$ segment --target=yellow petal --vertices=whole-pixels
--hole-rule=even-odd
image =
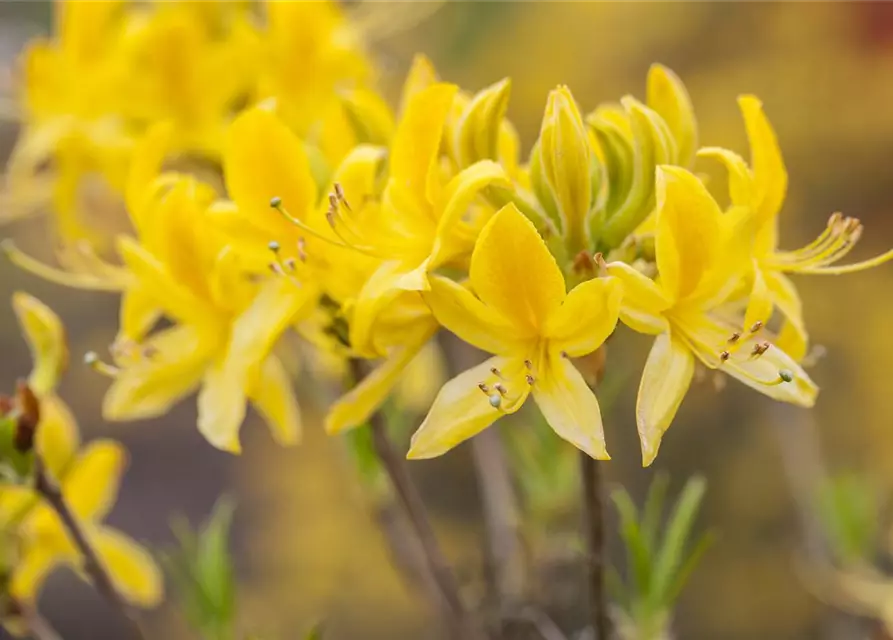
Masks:
[[[436,319],[442,326],[470,344],[489,353],[506,355],[516,351],[523,337],[507,319],[500,315],[498,311],[486,306],[466,288],[446,278],[435,276],[430,279],[431,290],[423,294],[425,301],[430,307]]]
[[[80,445],[80,437],[75,419],[67,405],[55,395],[49,395],[41,399],[40,420],[36,435],[36,449],[55,479],[61,479],[65,471],[73,459]]]
[[[563,277],[554,258],[532,223],[510,203],[496,213],[481,232],[471,259],[470,276],[472,287],[482,301],[517,326],[531,335],[539,333],[549,317],[562,303],[566,295]]]
[[[754,202],[755,190],[753,178],[749,167],[741,156],[729,150],[719,147],[706,147],[698,150],[697,155],[701,157],[713,158],[723,163],[728,171],[729,193],[732,206],[749,206],[758,203]]]
[[[417,94],[438,82],[438,76],[433,64],[429,58],[423,54],[416,54],[413,59],[411,66],[403,85],[400,103],[400,113],[405,114],[409,107],[410,100]]]
[[[621,262],[612,262],[607,265],[608,274],[616,278],[622,283],[623,291],[623,306],[633,308],[637,311],[656,316],[660,315],[669,308],[671,304],[659,283],[651,279],[628,264]]]
[[[523,403],[530,391],[530,386],[524,378],[526,369],[522,361],[495,357],[460,374],[446,383],[440,391],[422,424],[412,437],[410,450],[407,457],[411,459],[421,459],[437,457],[480,432],[504,414],[516,411]],[[506,388],[506,396],[500,399],[498,408],[492,406],[489,396],[478,387],[481,382],[487,385],[490,394],[500,397],[493,386],[498,380]],[[494,368],[500,372],[499,378],[491,372]]]
[[[57,554],[53,548],[40,545],[29,545],[27,551],[16,564],[10,579],[9,591],[12,596],[24,604],[34,603],[47,577],[59,563],[65,560]]]
[[[755,323],[759,322],[764,325],[767,324],[773,310],[773,297],[765,278],[763,270],[758,268],[754,269],[753,282],[745,315],[744,324],[745,329],[754,326]]]
[[[533,397],[550,426],[558,435],[595,459],[604,460],[611,459],[606,450],[605,439],[599,405],[595,395],[581,375],[568,358],[564,357],[556,350],[549,354],[545,371],[538,372],[533,388]]]
[[[677,167],[662,166],[657,172],[657,215],[655,241],[656,259],[662,287],[669,297],[674,300],[682,299],[695,291],[705,274],[717,260],[717,251],[723,240],[720,221],[721,211],[703,184],[694,174]]]
[[[138,142],[134,150],[127,180],[126,193],[126,202],[129,215],[136,229],[141,233],[149,221],[144,219],[144,214],[148,211],[147,198],[151,196],[153,189],[153,182],[159,177],[166,155],[170,149],[173,127],[168,123],[161,123],[152,127]]]
[[[114,380],[103,399],[103,418],[113,421],[125,421],[152,418],[166,413],[170,407],[197,387],[214,353],[220,343],[215,335],[203,335],[203,331],[189,326],[178,326],[158,333],[146,343],[151,356],[126,366]]]
[[[291,378],[279,359],[274,356],[269,356],[264,360],[254,387],[249,394],[252,403],[270,427],[272,435],[280,445],[293,445],[299,441],[301,432],[301,422],[300,409],[291,385]]]
[[[149,552],[126,535],[112,528],[101,527],[91,533],[91,539],[100,558],[118,591],[129,603],[146,608],[153,607],[160,603],[164,590],[162,573]]]
[[[676,164],[687,166],[691,164],[697,144],[697,126],[691,101],[683,83],[670,69],[655,63],[649,70],[647,82],[647,105],[660,115],[669,127],[677,146]]]
[[[22,292],[15,292],[13,296],[13,306],[21,329],[29,345],[34,366],[29,379],[29,385],[38,396],[46,394],[56,387],[59,378],[68,365],[68,353],[63,324],[52,310],[34,297]]]
[[[623,290],[619,281],[613,278],[597,278],[581,283],[569,292],[563,304],[548,320],[545,327],[545,335],[549,339],[551,348],[557,351],[563,351],[573,358],[588,354],[596,350],[614,330],[617,322]]]
[[[431,183],[437,180],[438,165],[437,160],[447,116],[457,89],[455,85],[438,83],[421,90],[411,97],[397,127],[391,149],[390,181],[387,189],[400,192],[399,200],[411,203],[413,210],[409,215],[424,215],[433,202],[434,187]]]
[[[252,108],[242,113],[228,129],[224,157],[224,171],[228,192],[243,213],[251,217],[254,223],[273,232],[282,227],[280,215],[270,207],[271,198],[278,197],[292,216],[302,218],[315,204],[317,195],[308,160],[301,141],[270,111],[260,108]]]
[[[462,221],[473,201],[483,189],[491,185],[509,187],[510,183],[506,174],[501,166],[492,161],[482,160],[463,170],[449,182],[435,207],[440,216],[437,225],[436,237],[432,251],[430,268],[432,269],[448,261],[453,257],[448,250],[450,236],[455,236],[457,227]]]
[[[161,262],[132,239],[127,237],[119,237],[118,242],[118,249],[124,263],[139,281],[142,292],[174,319],[185,323],[202,324],[212,322],[215,315],[205,302],[175,279]]]
[[[417,340],[409,345],[394,347],[383,362],[372,371],[351,390],[336,401],[327,414],[325,421],[325,428],[328,434],[334,434],[363,425],[368,419],[385,401],[399,380],[402,373],[419,351],[424,343]]]
[[[774,302],[786,319],[776,343],[778,347],[799,362],[807,355],[808,337],[802,313],[802,306],[799,295],[794,284],[788,277],[781,273],[772,271],[764,271],[763,275],[770,291]]]
[[[751,149],[751,166],[758,197],[758,215],[761,220],[767,221],[778,214],[784,201],[787,187],[787,174],[774,130],[766,117],[759,99],[754,96],[747,95],[739,98],[739,106],[744,118]]]
[[[708,317],[681,320],[679,324],[689,345],[706,366],[720,369],[752,388],[774,399],[805,407],[813,407],[818,393],[818,388],[798,363],[775,344],[769,343],[768,349],[759,358],[751,355],[755,345],[767,342],[761,334],[749,335],[741,338],[739,346],[724,363],[720,361],[719,356],[734,328]],[[783,377],[789,377],[791,381],[785,382]]]
[[[372,274],[363,286],[357,297],[350,321],[350,334],[349,339],[352,347],[356,352],[364,357],[374,357],[381,355],[375,351],[375,333],[377,320],[384,309],[398,297],[401,293],[397,286],[400,279],[406,275],[406,267],[400,261],[389,261],[381,264]]]
[[[161,311],[153,298],[141,291],[139,287],[133,287],[122,294],[119,315],[119,330],[115,342],[141,342],[160,318]]]
[[[664,333],[656,338],[646,363],[639,387],[636,411],[636,417],[642,452],[643,466],[649,466],[656,458],[663,435],[671,424],[690,385],[694,373],[695,361],[694,356],[685,344],[671,336],[670,333]]]
[[[72,510],[81,520],[101,521],[115,504],[121,477],[128,462],[126,450],[119,443],[109,440],[98,440],[87,445],[69,467],[61,480],[63,494]]]

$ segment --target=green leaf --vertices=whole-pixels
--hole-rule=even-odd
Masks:
[[[655,477],[649,489],[642,515],[641,524],[642,533],[647,547],[653,554],[656,550],[657,540],[659,532],[660,523],[669,482],[668,475],[659,472]]]
[[[683,560],[685,547],[706,489],[706,482],[702,477],[689,479],[673,510],[661,548],[656,558],[653,576],[654,580],[652,595],[655,605],[666,602],[674,581],[674,577]]]
[[[632,591],[639,596],[647,595],[650,591],[652,582],[652,560],[651,553],[642,535],[642,531],[639,525],[637,509],[628,493],[623,489],[618,489],[612,492],[611,497],[617,508],[620,517],[621,531],[621,536],[625,544],[629,566],[633,580]]]

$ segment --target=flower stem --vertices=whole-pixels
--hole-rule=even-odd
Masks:
[[[580,454],[583,503],[582,507],[586,550],[586,578],[588,586],[589,606],[589,619],[597,640],[608,640],[611,633],[605,589],[605,533],[603,487],[599,463],[581,450]]]
[[[48,475],[42,457],[35,455],[34,465],[35,479],[35,489],[56,513],[75,546],[83,558],[83,569],[90,578],[98,592],[128,621],[133,637],[142,640],[146,638],[125,601],[114,585],[109,575],[87,537],[82,527],[69,507],[58,484]]]

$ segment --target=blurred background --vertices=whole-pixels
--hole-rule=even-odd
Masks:
[[[449,2],[418,25],[375,46],[383,87],[393,105],[414,52],[427,53],[443,78],[475,91],[508,75],[513,82],[509,116],[519,129],[526,154],[537,133],[548,90],[567,83],[585,111],[629,93],[642,97],[648,65],[661,61],[681,77],[692,96],[703,144],[727,146],[747,155],[746,139],[735,100],[741,92],[759,95],[778,133],[791,178],[782,221],[782,247],[795,249],[817,236],[834,210],[861,218],[866,229],[853,260],[887,251],[893,238],[893,3],[485,3]],[[635,392],[650,340],[621,329],[610,344],[605,422],[612,461],[602,465],[609,483],[623,485],[639,501],[657,471],[667,471],[675,491],[694,473],[707,477],[708,492],[698,524],[719,536],[685,590],[674,620],[677,637],[686,640],[796,640],[829,636],[835,617],[803,586],[798,567],[818,535],[803,503],[817,472],[856,470],[887,493],[893,488],[893,265],[854,276],[798,278],[813,342],[828,348],[810,372],[823,391],[812,413],[779,406],[732,381],[722,390],[709,375],[694,386],[651,469],[641,469],[634,417]],[[85,438],[114,437],[127,445],[133,458],[111,523],[158,549],[172,543],[169,519],[178,512],[197,523],[207,516],[220,493],[237,499],[233,546],[240,582],[241,618],[263,637],[291,639],[320,619],[327,622],[327,638],[434,638],[426,604],[395,572],[375,517],[375,496],[362,487],[342,441],[322,434],[319,385],[306,367],[296,378],[305,413],[305,438],[299,448],[278,449],[254,415],[244,427],[244,454],[237,458],[210,448],[196,431],[194,402],[185,402],[163,420],[121,425],[104,424],[98,412],[106,381],[79,363],[85,350],[104,352],[115,333],[117,301],[113,296],[67,290],[26,275],[0,261],[0,389],[8,389],[29,370],[29,357],[7,301],[14,290],[25,288],[56,309],[68,327],[74,364],[60,391],[79,418]],[[538,592],[552,616],[569,630],[584,625],[585,588],[576,539],[575,479],[554,473],[556,503],[544,506],[527,496],[531,552],[541,559]],[[467,443],[439,460],[411,465],[444,543],[470,596],[480,589],[484,551],[480,502]],[[68,573],[59,572],[46,589],[41,609],[68,640],[120,637],[98,596]],[[0,3],[0,54],[6,67],[29,36],[49,30],[49,3]],[[42,219],[31,219],[0,230],[39,255],[49,233]],[[175,610],[166,606],[147,616],[157,638],[189,637]],[[534,410],[501,427],[506,433],[541,428]],[[0,144],[6,153],[15,139],[16,124],[8,121],[0,127]],[[611,534],[612,562],[622,565],[620,541]],[[406,409],[406,438],[420,416]],[[97,636],[98,615],[111,621]]]

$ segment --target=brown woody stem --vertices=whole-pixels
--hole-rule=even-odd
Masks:
[[[129,607],[114,585],[111,578],[87,537],[82,527],[69,507],[58,484],[48,475],[42,459],[35,454],[34,468],[35,472],[35,489],[56,513],[75,546],[83,558],[83,569],[92,581],[96,589],[110,605],[119,612],[129,624],[132,636],[141,640],[145,638]]]
[[[610,636],[610,624],[604,578],[606,565],[605,550],[604,492],[599,463],[581,450],[580,455],[583,502],[582,508],[586,549],[586,577],[588,588],[589,619],[597,640],[608,640]]]

